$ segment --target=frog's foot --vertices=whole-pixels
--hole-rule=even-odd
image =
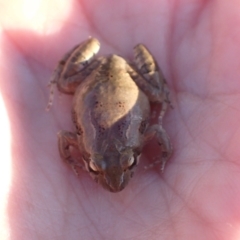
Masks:
[[[162,152],[162,159],[158,160],[160,159],[154,161],[154,162],[148,165],[149,166],[144,166],[144,169],[147,170],[156,166],[157,165],[161,164],[161,169],[160,167],[161,172],[163,172],[165,168],[166,163],[170,156],[168,158],[167,155],[165,152]]]
[[[158,124],[151,126],[146,132],[145,136],[146,140],[150,139],[155,136],[157,138],[158,142],[161,147],[162,151],[162,154],[161,159],[158,159],[148,166],[144,168],[147,169],[156,166],[157,164],[161,164],[161,171],[163,172],[164,169],[167,162],[171,156],[172,154],[173,148],[172,150],[172,145],[168,136],[168,135],[161,125],[156,125]]]
[[[66,63],[68,59],[71,55],[78,47],[79,46],[75,46],[74,48],[70,50],[67,54],[65,54],[63,58],[59,61],[52,74],[49,82],[47,86],[48,86],[50,90],[49,99],[46,109],[48,111],[49,111],[53,103],[54,94],[54,90],[57,84],[58,80],[59,80],[64,68]]]
[[[72,146],[76,148],[77,148],[77,134],[75,134],[71,132],[64,131],[60,131],[58,134],[58,144],[60,155],[64,162],[65,162],[70,165],[74,172],[78,177],[79,174],[78,169],[80,168],[84,170],[85,170],[85,167],[76,160],[73,159],[71,155],[70,148]]]
[[[51,80],[48,84],[47,86],[49,87],[50,91],[48,103],[46,109],[46,111],[49,111],[53,103],[54,95],[54,90],[56,86],[56,82]]]
[[[79,169],[84,170],[82,171],[86,171],[86,170],[85,166],[76,161],[70,157],[71,158],[65,159],[64,158],[64,162],[66,162],[72,169],[76,176],[79,176]]]

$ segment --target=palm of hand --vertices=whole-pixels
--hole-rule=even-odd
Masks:
[[[103,28],[109,13],[105,8],[106,16],[95,14],[90,2],[84,7],[79,5],[62,27],[61,31],[49,37],[40,37],[33,34],[9,31],[3,39],[4,48],[3,55],[7,59],[3,62],[1,73],[8,77],[7,82],[1,78],[0,82],[3,96],[9,113],[13,141],[12,154],[13,174],[7,210],[9,216],[12,236],[20,236],[24,234],[26,240],[38,235],[45,239],[82,239],[123,239],[129,237],[144,239],[187,239],[189,235],[199,239],[230,239],[229,236],[236,236],[236,228],[239,218],[239,188],[238,157],[240,153],[237,146],[240,138],[238,128],[239,117],[238,105],[239,85],[237,81],[238,71],[235,56],[239,50],[233,40],[228,44],[232,34],[224,35],[227,29],[216,23],[212,33],[207,27],[213,16],[198,16],[201,11],[206,13],[211,6],[205,6],[204,10],[192,10],[187,16],[180,7],[173,17],[166,18],[158,12],[152,15],[146,11],[144,18],[121,18],[120,14],[107,28]],[[90,34],[102,40],[102,53],[117,53],[127,57],[131,56],[131,48],[140,41],[151,49],[164,72],[172,91],[174,110],[168,112],[164,122],[174,145],[174,155],[161,176],[157,168],[144,172],[141,167],[147,164],[147,160],[143,158],[135,177],[124,191],[116,194],[108,193],[90,179],[86,173],[82,173],[79,179],[60,161],[56,144],[56,134],[59,129],[72,129],[69,110],[70,98],[63,96],[60,104],[55,97],[54,107],[47,114],[44,110],[48,95],[46,85],[54,63],[73,45],[86,38]],[[82,13],[88,9],[92,20],[81,19],[78,13]],[[73,30],[66,39],[67,28]],[[186,16],[186,22],[176,20]],[[85,32],[78,34],[84,25]],[[11,62],[11,68],[5,68]],[[164,6],[157,6],[164,11]],[[55,45],[56,39],[61,44]],[[220,13],[215,12],[214,18]],[[14,68],[12,73],[12,66],[19,66]],[[111,6],[116,9],[120,6]],[[202,234],[197,236],[196,231]],[[57,54],[52,56],[49,52]]]

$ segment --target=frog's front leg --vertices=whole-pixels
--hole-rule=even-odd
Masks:
[[[172,145],[167,133],[166,132],[161,125],[156,124],[151,126],[146,130],[145,135],[145,140],[146,142],[155,137],[157,138],[159,144],[161,145],[162,155],[161,159],[156,160],[156,161],[145,168],[149,168],[155,166],[155,165],[160,163],[161,165],[161,171],[163,171],[166,164],[166,163],[172,154],[173,148],[172,150]]]
[[[77,135],[77,134],[71,132],[65,131],[60,131],[58,134],[58,146],[61,158],[68,164],[71,166],[76,175],[78,175],[77,167],[78,168],[85,169],[79,162],[73,159],[71,155],[70,148],[72,146],[76,148],[78,148]]]
[[[53,73],[49,84],[50,88],[50,95],[48,104],[47,109],[48,110],[52,104],[53,98],[54,86],[57,85],[59,91],[68,94],[73,94],[78,86],[98,65],[98,61],[92,60],[99,50],[100,44],[98,40],[94,38],[89,38],[89,39],[78,45],[66,54],[64,56],[59,62],[56,67]]]

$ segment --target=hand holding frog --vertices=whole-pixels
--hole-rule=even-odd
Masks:
[[[29,1],[2,1],[1,28],[1,68],[0,89],[7,112],[2,111],[1,116],[6,115],[11,131],[11,154],[8,159],[1,151],[1,194],[7,197],[1,203],[3,225],[0,232],[0,239],[21,239],[32,240],[35,236],[44,239],[109,239],[113,236],[118,239],[131,238],[170,239],[186,239],[193,236],[198,240],[207,239],[216,240],[239,239],[239,194],[240,190],[239,157],[239,121],[240,117],[239,102],[240,91],[239,84],[239,46],[238,35],[239,5],[237,1],[193,1],[189,6],[189,0],[173,3],[169,1],[139,1],[136,9],[136,1],[38,1],[42,4],[27,4]],[[171,90],[170,96],[174,104],[174,110],[165,115],[164,122],[174,146],[174,154],[161,175],[156,168],[144,172],[140,169],[148,162],[144,154],[141,160],[145,163],[138,167],[134,177],[123,191],[113,194],[103,190],[93,182],[86,173],[80,174],[80,181],[60,162],[56,142],[56,134],[59,129],[71,130],[69,115],[70,103],[64,95],[61,99],[61,110],[55,100],[51,112],[45,112],[48,93],[46,86],[55,63],[78,39],[89,34],[101,37],[103,53],[121,53],[125,56],[131,56],[131,47],[134,42],[143,41],[161,64]],[[10,183],[4,187],[8,164],[11,164]],[[6,143],[9,137],[1,130],[2,143]],[[6,238],[1,235],[8,230],[10,234]],[[147,149],[146,154],[155,153],[153,149]],[[5,121],[1,118],[2,128]],[[56,5],[59,11],[53,11]]]

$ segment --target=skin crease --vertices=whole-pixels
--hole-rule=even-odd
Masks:
[[[5,196],[6,205],[0,202],[1,209],[5,207],[5,216],[1,216],[0,239],[160,239],[185,239],[206,240],[240,239],[240,169],[239,165],[240,144],[240,67],[240,47],[239,40],[240,8],[239,1],[171,1],[100,1],[39,1],[40,5],[28,4],[30,16],[19,10],[25,1],[15,0],[8,2],[1,0],[0,20],[1,28],[0,88],[9,119],[12,136],[11,153],[12,174],[8,192]],[[164,125],[173,143],[174,153],[163,174],[161,174],[158,167],[144,171],[143,167],[151,163],[151,153],[157,149],[150,146],[146,148],[135,175],[127,187],[120,193],[110,193],[92,181],[86,172],[81,172],[79,179],[73,173],[60,159],[58,151],[56,134],[61,129],[69,130],[73,128],[70,117],[71,97],[56,94],[50,113],[45,111],[49,93],[46,86],[53,68],[62,55],[77,43],[86,39],[89,35],[97,37],[102,45],[100,53],[116,53],[131,59],[133,46],[140,42],[144,43],[156,57],[167,79],[174,109],[168,111],[164,121]],[[9,235],[4,235],[7,231],[4,224],[9,226]],[[51,11],[57,6],[57,11]]]

